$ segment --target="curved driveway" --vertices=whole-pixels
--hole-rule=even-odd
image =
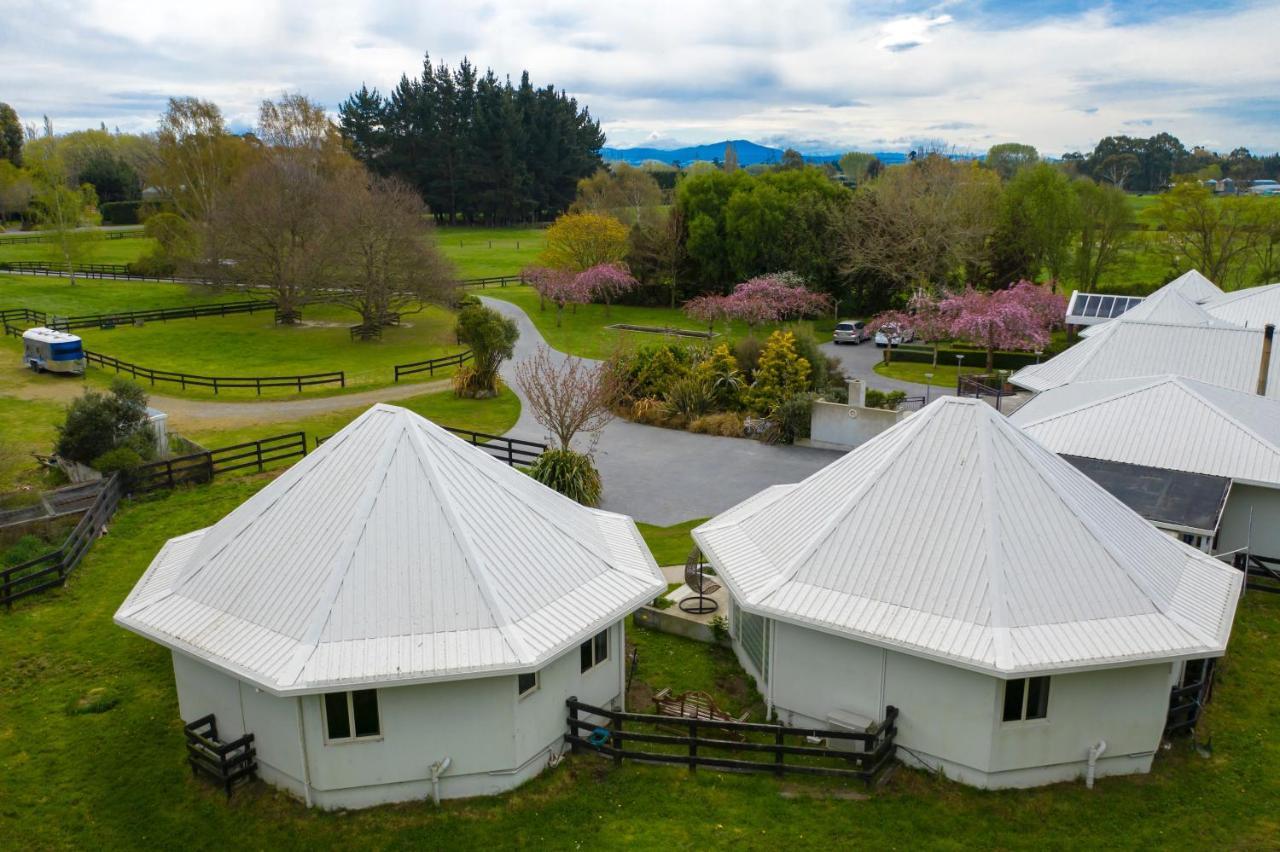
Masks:
[[[753,440],[702,435],[634,423],[617,418],[601,431],[593,454],[601,475],[604,491],[602,508],[627,514],[640,521],[664,526],[717,514],[769,486],[798,481],[837,459],[841,453],[811,448],[765,445]],[[504,365],[503,377],[518,395],[513,366],[533,354],[546,341],[523,310],[508,301],[482,297],[486,305],[516,321],[521,333],[513,359]],[[536,422],[523,398],[521,416],[509,436],[540,441],[547,441],[546,430]],[[890,382],[872,374],[878,386],[890,386]],[[921,394],[924,386],[903,384]]]

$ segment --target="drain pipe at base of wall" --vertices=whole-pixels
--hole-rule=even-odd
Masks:
[[[451,758],[446,756],[430,765],[430,777],[432,788],[432,795],[434,804],[438,806],[440,802],[439,783],[441,775],[448,769],[451,764]]]
[[[1107,745],[1105,740],[1099,740],[1096,744],[1090,747],[1088,752],[1086,780],[1086,788],[1091,790],[1094,786],[1097,759],[1106,751]]]
[[[309,809],[313,804],[311,778],[308,757],[305,740],[304,717],[302,703],[302,697],[298,696],[296,700],[299,738],[299,743],[303,767],[303,779],[305,804]]]

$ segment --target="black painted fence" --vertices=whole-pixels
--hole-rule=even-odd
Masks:
[[[47,243],[55,242],[57,238],[52,234],[37,232],[32,233],[6,234],[0,234],[0,246],[18,244],[16,245]],[[93,235],[94,239],[116,240],[144,236],[144,229],[140,227],[132,229],[100,232]]]
[[[835,730],[796,728],[772,724],[723,721],[621,712],[585,704],[572,697],[566,702],[568,709],[566,741],[577,751],[593,751],[612,758],[618,763],[628,759],[646,762],[684,765],[694,771],[700,766],[783,775],[787,773],[855,777],[870,785],[895,758],[898,708],[887,706],[884,719],[874,733]],[[806,744],[814,738],[827,741],[838,740],[848,747],[841,749]],[[668,751],[646,751],[627,746],[633,742],[668,746]],[[744,753],[748,758],[721,756],[725,753]],[[682,734],[658,733],[662,730],[681,730]],[[602,720],[606,723],[582,718],[580,713]],[[804,744],[788,743],[788,738],[801,740]]]
[[[214,303],[182,307],[119,311],[107,313],[66,316],[51,315],[44,312],[28,308],[14,308],[0,310],[0,321],[8,325],[16,320],[61,331],[71,331],[87,328],[109,329],[118,325],[130,325],[140,322],[165,321],[213,316],[227,316],[276,309],[276,302],[268,300],[245,300],[232,302]]]
[[[223,787],[229,799],[234,786],[238,781],[251,779],[257,771],[255,736],[252,732],[232,741],[224,742],[219,738],[215,716],[210,714],[185,725],[184,730],[188,762],[194,776],[202,772],[212,778],[218,785]]]
[[[134,272],[128,264],[72,264],[70,268],[77,277],[89,279],[110,279],[165,282],[189,284],[205,284],[210,283],[203,279],[161,275]],[[43,261],[0,261],[0,272],[8,271],[48,277],[68,277],[68,267],[52,265]]]
[[[114,513],[124,490],[119,474],[114,474],[106,480],[94,501],[59,548],[36,558],[0,571],[0,602],[8,608],[17,600],[64,584]]]
[[[187,484],[200,484],[209,482],[217,475],[255,467],[260,472],[272,463],[305,456],[308,452],[305,432],[294,432],[230,446],[148,463],[130,472],[128,479],[128,489],[135,493],[144,493],[164,488],[170,489]]]
[[[468,350],[463,352],[427,360],[394,366],[394,378],[397,383],[402,377],[426,372],[433,376],[436,370],[444,369],[449,367],[460,366],[472,357],[472,352]]]
[[[300,392],[306,387],[336,384],[345,388],[345,373],[341,371],[291,376],[264,376],[248,377],[210,376],[152,369],[128,362],[103,354],[85,350],[84,354],[87,362],[107,369],[112,369],[118,374],[127,374],[136,379],[145,379],[153,386],[158,382],[166,382],[180,385],[184,389],[188,387],[203,387],[212,388],[215,394],[225,389],[254,389],[259,396],[264,388],[293,388]]]

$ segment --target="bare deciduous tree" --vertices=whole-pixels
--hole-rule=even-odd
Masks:
[[[362,169],[337,182],[332,213],[342,256],[325,299],[360,313],[364,327],[371,329],[384,324],[389,314],[417,313],[430,303],[446,303],[454,290],[454,271],[431,240],[423,202],[416,192],[397,179],[369,178]]]
[[[546,346],[540,346],[534,356],[516,366],[516,380],[535,417],[558,441],[561,449],[570,449],[573,438],[580,433],[596,434],[614,418],[613,407],[620,394],[619,378],[608,363],[590,363],[576,357],[566,357],[560,361]]]

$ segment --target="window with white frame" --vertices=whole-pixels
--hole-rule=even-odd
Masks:
[[[333,743],[381,737],[381,729],[377,690],[370,689],[323,694],[323,703],[327,742]]]
[[[608,659],[609,646],[608,639],[608,629],[602,631],[580,645],[580,670],[584,673]]]
[[[1047,709],[1049,697],[1050,679],[1047,675],[1006,681],[1005,687],[1002,718],[1004,722],[1013,722],[1042,719],[1047,718]]]
[[[518,696],[523,697],[537,690],[540,684],[539,680],[539,676],[537,672],[518,674],[517,679]]]

